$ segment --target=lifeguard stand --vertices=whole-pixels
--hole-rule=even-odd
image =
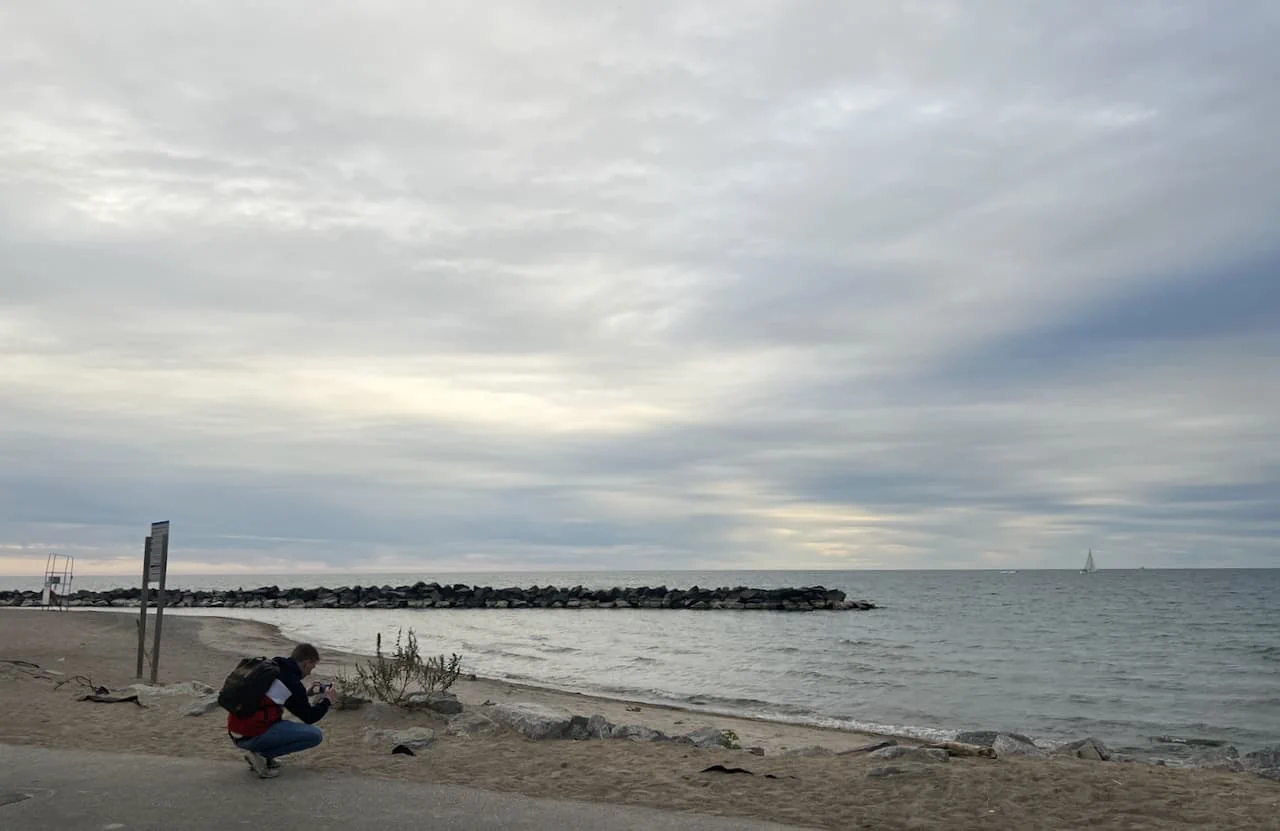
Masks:
[[[70,593],[74,574],[74,556],[51,553],[47,557],[43,588],[43,608],[65,611],[67,607],[67,599]]]

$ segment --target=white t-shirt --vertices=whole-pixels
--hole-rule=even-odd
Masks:
[[[283,706],[291,694],[287,686],[278,679],[273,682],[266,694],[272,701],[281,706]]]

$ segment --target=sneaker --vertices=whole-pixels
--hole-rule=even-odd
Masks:
[[[250,751],[245,753],[245,759],[255,774],[260,778],[273,778],[278,775],[278,770],[271,767],[269,760],[257,753]]]
[[[269,769],[274,770],[279,770],[281,767],[281,763],[276,758],[267,759],[267,765]]]

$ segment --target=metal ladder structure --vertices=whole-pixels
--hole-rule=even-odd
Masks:
[[[74,556],[54,553],[48,553],[43,585],[42,604],[45,609],[63,611],[67,610],[67,600],[71,592],[71,587],[74,577]]]

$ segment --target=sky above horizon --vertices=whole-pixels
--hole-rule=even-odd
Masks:
[[[150,521],[172,520],[174,572],[368,570],[1075,567],[1091,546],[1109,566],[1280,566],[1280,204],[1278,4],[1178,2],[550,2],[435,3],[45,2],[0,7],[0,530],[0,574],[39,573],[49,550],[77,556],[80,572],[134,573]]]

